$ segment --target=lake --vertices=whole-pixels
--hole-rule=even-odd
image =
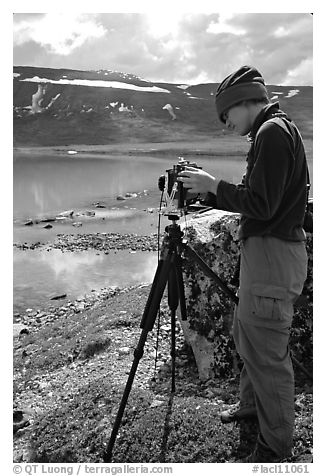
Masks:
[[[165,157],[144,156],[80,154],[72,156],[61,153],[55,156],[18,154],[14,155],[13,170],[13,236],[15,242],[25,243],[53,241],[58,233],[95,233],[100,232],[149,234],[157,231],[158,214],[151,212],[159,207],[160,194],[157,184],[159,176],[179,160],[177,156]],[[22,312],[27,308],[43,307],[48,302],[50,296],[56,293],[67,293],[67,298],[74,299],[92,290],[112,285],[124,286],[141,282],[151,282],[156,267],[157,257],[155,253],[145,252],[130,253],[126,251],[106,255],[93,251],[63,253],[57,250],[43,251],[24,251],[14,248],[14,312]],[[187,160],[194,161],[205,170],[215,176],[220,176],[227,180],[236,183],[240,181],[246,167],[245,159],[241,157],[187,156]],[[49,229],[44,228],[44,223],[28,226],[24,225],[27,220],[53,217],[66,210],[74,210],[75,215],[90,210],[95,212],[95,217],[83,217],[82,226],[77,228],[72,224],[75,220],[64,220],[52,223],[53,227]],[[117,196],[128,192],[138,193],[137,197],[122,201],[117,200]],[[96,202],[105,208],[97,208]],[[310,168],[312,177],[312,162]]]

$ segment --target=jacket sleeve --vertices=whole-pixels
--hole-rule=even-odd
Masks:
[[[264,221],[272,218],[280,205],[287,183],[294,165],[293,147],[291,143],[291,139],[278,125],[271,123],[263,124],[256,137],[253,158],[254,164],[248,181],[248,185],[244,187],[243,184],[237,185],[232,184],[223,180],[220,181],[217,188],[215,207],[232,212],[236,212],[250,218]]]
[[[216,200],[216,194],[214,194],[210,192],[208,192],[205,197],[203,202],[204,204],[213,208],[217,208],[221,210],[225,210],[223,209],[221,204],[219,205],[221,206],[217,207]],[[241,181],[236,187],[241,189],[241,188],[245,187],[245,175],[247,174],[244,174]],[[227,211],[229,210],[224,209]]]

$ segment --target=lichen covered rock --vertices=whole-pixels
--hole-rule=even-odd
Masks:
[[[186,342],[191,345],[196,360],[200,379],[206,380],[217,375],[227,375],[232,371],[234,358],[234,346],[231,334],[232,319],[234,304],[219,288],[215,282],[204,274],[197,264],[186,260],[183,267],[187,310],[187,321],[181,321]],[[226,283],[230,283],[236,270],[239,253],[239,244],[237,240],[237,232],[239,221],[239,215],[215,210],[207,213],[202,216],[188,220],[186,234],[188,243],[219,277]],[[235,293],[237,288],[229,286]]]
[[[231,332],[234,308],[234,303],[218,286],[211,278],[207,277],[199,267],[191,260],[185,260],[183,268],[187,311],[187,321],[180,321],[186,341],[192,348],[195,357],[200,379],[205,380],[219,376],[231,375],[238,372],[239,358],[236,353]],[[200,216],[195,216],[187,222],[185,233],[188,243],[235,294],[238,288],[231,284],[235,282],[235,275],[240,251],[237,237],[240,215],[217,210],[213,210]],[[307,240],[306,244],[309,258],[308,276],[303,293],[307,296],[308,300],[304,308],[296,308],[291,333],[291,349],[294,356],[303,364],[310,367],[312,358],[312,234],[307,234]]]

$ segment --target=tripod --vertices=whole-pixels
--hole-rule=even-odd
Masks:
[[[238,304],[238,298],[230,288],[217,276],[194,250],[190,246],[183,238],[184,234],[177,222],[179,215],[169,214],[168,219],[173,222],[166,227],[160,258],[154,278],[148,299],[145,306],[140,326],[142,330],[136,349],[134,351],[134,358],[112,431],[111,436],[104,455],[104,462],[111,462],[112,453],[115,442],[140,359],[142,358],[144,348],[148,334],[153,328],[163,293],[168,282],[168,303],[171,313],[171,370],[172,374],[171,385],[171,392],[175,393],[175,335],[176,313],[179,304],[180,304],[181,320],[187,320],[183,278],[182,273],[182,253],[198,265],[208,277],[212,278],[217,284],[231,299],[234,303]]]

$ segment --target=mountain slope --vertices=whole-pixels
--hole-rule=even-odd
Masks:
[[[201,137],[213,137],[217,134],[228,134],[217,119],[214,102],[217,83],[190,85],[151,82],[133,75],[106,70],[92,71],[84,71],[16,66],[14,70],[13,86],[14,96],[14,146],[30,145],[103,144],[140,141],[145,142],[156,142],[190,140]],[[300,128],[304,137],[312,138],[312,87],[297,87],[267,86],[271,99],[280,101],[281,107],[293,118]]]

